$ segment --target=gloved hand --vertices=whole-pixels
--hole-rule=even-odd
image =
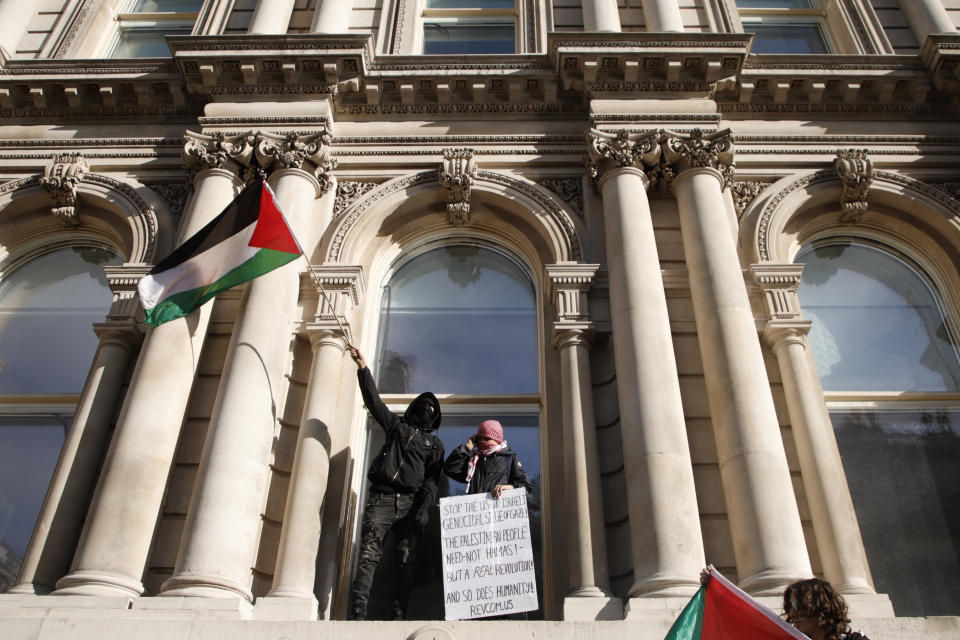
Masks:
[[[418,528],[423,529],[426,525],[429,519],[430,512],[429,511],[429,507],[421,507],[416,513],[414,517],[414,522]]]

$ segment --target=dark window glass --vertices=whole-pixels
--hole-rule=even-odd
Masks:
[[[816,24],[804,23],[783,23],[773,22],[761,24],[744,22],[744,32],[756,34],[751,49],[752,54],[814,54],[827,53],[828,49],[820,26]]]
[[[475,21],[477,22],[445,22],[424,20],[423,54],[508,54],[515,53],[515,27],[513,23]]]
[[[960,456],[960,410],[929,409],[910,411],[830,412],[877,592],[889,594],[897,616],[954,616],[960,613]]]
[[[69,420],[69,416],[0,416],[0,593],[7,591],[14,584],[63,443]]]

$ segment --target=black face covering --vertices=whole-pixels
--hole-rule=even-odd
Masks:
[[[427,398],[418,398],[408,408],[407,414],[411,422],[421,428],[429,427],[433,422],[435,411],[433,406]]]

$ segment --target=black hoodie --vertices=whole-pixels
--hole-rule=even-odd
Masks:
[[[426,510],[436,502],[437,484],[442,472],[444,453],[442,441],[432,433],[440,426],[441,414],[439,402],[432,392],[423,393],[411,402],[402,418],[391,412],[381,400],[372,375],[368,367],[358,371],[358,381],[364,402],[374,420],[384,429],[386,436],[385,444],[370,466],[367,476],[372,485],[371,491],[385,493],[416,493],[418,509],[425,516]],[[425,409],[432,406],[432,412]]]

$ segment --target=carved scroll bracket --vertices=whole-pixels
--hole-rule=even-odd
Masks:
[[[477,166],[474,160],[472,149],[443,149],[443,160],[439,173],[439,181],[448,194],[447,210],[449,224],[459,227],[469,222],[471,202],[471,189],[477,173]]]
[[[854,224],[860,221],[868,206],[867,197],[873,180],[874,170],[865,150],[848,149],[838,151],[834,163],[834,167],[843,185],[843,191],[841,197],[841,214],[840,221],[844,224]]]
[[[52,198],[53,204],[51,211],[65,227],[77,226],[79,222],[77,211],[79,203],[76,190],[83,177],[88,171],[89,167],[79,153],[54,154],[52,163],[45,168],[44,176],[40,178],[40,185]]]

